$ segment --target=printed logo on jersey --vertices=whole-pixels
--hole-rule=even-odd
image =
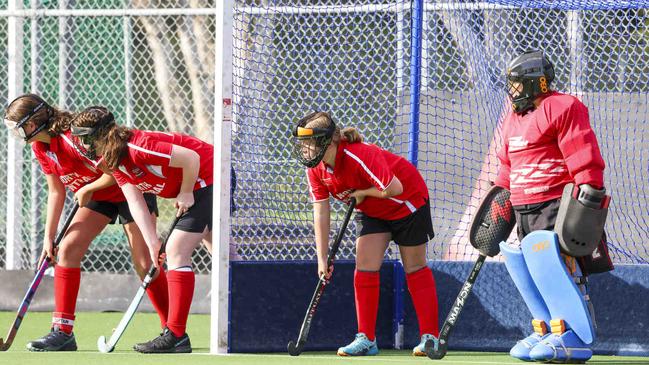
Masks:
[[[340,200],[346,203],[350,202],[349,201],[349,194],[355,190],[353,189],[350,189],[334,194],[335,197]]]
[[[509,152],[513,152],[523,150],[528,146],[529,142],[530,141],[524,140],[522,136],[515,136],[509,138],[508,141],[509,148]]]
[[[132,170],[132,174],[136,176],[134,177],[141,178],[145,175],[145,172],[141,169],[138,167],[133,167]]]
[[[146,193],[158,194],[164,189],[165,185],[164,183],[159,183],[155,185],[152,185],[146,182],[141,182],[136,185],[135,185],[141,192]]]
[[[510,188],[525,188],[525,194],[532,194],[542,192],[549,190],[549,186],[543,186],[542,184],[547,182],[550,178],[562,176],[567,173],[567,169],[565,163],[562,159],[547,159],[538,164],[526,164],[522,167],[518,169],[513,169],[510,174]]]
[[[86,176],[80,175],[73,171],[72,173],[60,176],[59,178],[62,183],[68,187],[74,192],[75,192],[83,186],[90,182],[94,181],[97,178]]]

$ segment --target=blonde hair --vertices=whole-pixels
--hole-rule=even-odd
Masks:
[[[48,124],[47,132],[49,136],[53,137],[61,134],[70,129],[71,122],[74,116],[71,112],[51,106],[41,97],[35,94],[24,94],[15,99],[8,107],[5,113],[5,118],[14,121],[18,121],[37,107],[42,103],[44,104],[42,108],[35,113],[29,120],[38,126]]]
[[[114,123],[109,123],[96,132],[96,137],[95,146],[98,155],[102,156],[105,163],[108,169],[113,170],[117,168],[121,160],[126,156],[127,150],[127,145],[133,134],[132,130],[126,127],[118,125]],[[106,107],[91,107],[86,109],[77,115],[74,120],[74,125],[80,127],[95,127],[102,119],[107,118],[110,113]]]
[[[331,143],[338,144],[341,139],[349,143],[363,142],[363,137],[355,127],[346,127],[341,129],[337,124]],[[325,129],[329,127],[333,121],[329,113],[325,112],[316,112],[306,116],[307,120],[304,128],[323,128]]]

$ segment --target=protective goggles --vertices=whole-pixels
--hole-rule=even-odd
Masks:
[[[114,117],[112,113],[109,113],[101,119],[92,127],[86,127],[74,126],[74,119],[70,127],[71,134],[82,144],[80,145],[75,142],[75,146],[80,153],[91,160],[96,160],[97,158],[95,143],[99,135],[99,131],[106,126],[114,123]]]
[[[47,123],[44,123],[37,127],[33,132],[28,135],[26,133],[23,126],[30,119],[40,110],[47,105],[45,102],[42,102],[33,109],[22,118],[18,121],[12,121],[5,118],[4,121],[5,126],[10,130],[15,137],[27,141],[47,127]]]

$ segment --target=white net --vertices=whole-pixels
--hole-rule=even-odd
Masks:
[[[240,180],[234,197],[239,210],[233,216],[232,243],[243,259],[262,260],[314,259],[312,219],[304,171],[290,156],[289,135],[294,122],[311,110],[329,111],[341,126],[357,126],[367,139],[406,157],[413,152],[430,190],[435,237],[429,247],[430,259],[475,260],[476,252],[468,245],[467,224],[498,169],[494,153],[499,146],[498,124],[508,107],[503,87],[504,66],[516,55],[529,48],[543,48],[555,64],[558,76],[554,88],[578,95],[587,106],[607,164],[605,180],[614,198],[608,221],[609,244],[616,263],[646,263],[649,256],[645,243],[649,235],[647,210],[643,208],[647,196],[648,120],[649,70],[647,2],[589,1],[574,0],[552,1],[445,1],[237,0],[234,13],[234,111],[237,130],[233,137],[233,164]],[[413,9],[423,6],[421,73],[420,100],[418,147],[410,146],[410,68],[417,65],[411,61],[410,40],[416,25]],[[353,234],[347,234],[341,257],[353,257]],[[343,207],[334,204],[339,220]]]

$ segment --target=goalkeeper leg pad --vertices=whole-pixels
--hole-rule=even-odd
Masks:
[[[529,354],[531,349],[544,338],[549,334],[548,328],[551,318],[550,313],[529,272],[521,250],[510,246],[504,242],[500,242],[500,246],[501,252],[505,259],[505,264],[510,275],[519,292],[523,298],[534,319],[533,322],[534,333],[524,339],[519,341],[510,351],[510,356],[526,361],[531,361]]]
[[[525,237],[521,243],[523,254],[530,274],[550,313],[552,319],[561,320],[567,330],[571,330],[569,337],[576,335],[584,345],[591,345],[595,338],[593,324],[588,307],[580,291],[574,281],[572,273],[577,274],[578,267],[574,260],[570,260],[571,268],[566,267],[559,249],[558,237],[555,232],[540,230],[531,233]],[[557,332],[553,327],[553,334],[561,335],[569,332],[565,331]]]

